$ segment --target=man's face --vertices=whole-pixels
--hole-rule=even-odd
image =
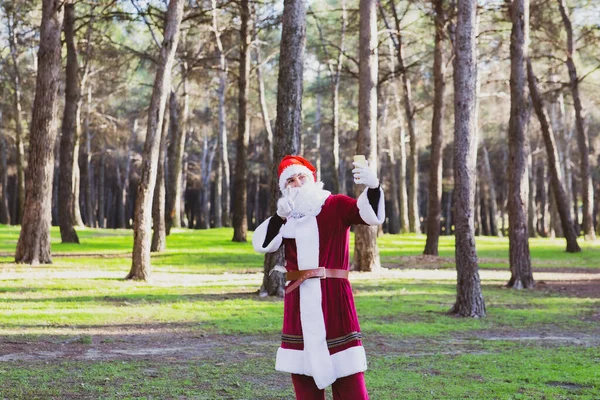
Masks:
[[[286,181],[286,188],[290,187],[294,188],[301,187],[307,182],[308,178],[305,174],[296,174],[289,177]]]

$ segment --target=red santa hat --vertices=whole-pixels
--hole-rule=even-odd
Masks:
[[[282,192],[286,187],[287,179],[296,174],[303,174],[314,177],[315,183],[317,179],[316,172],[316,168],[304,158],[300,156],[286,155],[279,164],[278,171],[279,187]]]

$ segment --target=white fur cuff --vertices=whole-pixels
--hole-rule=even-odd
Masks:
[[[359,213],[364,222],[370,225],[381,225],[385,220],[385,203],[384,194],[382,188],[379,188],[380,196],[377,208],[377,213],[376,215],[368,199],[367,192],[370,189],[366,188],[357,199],[357,206],[359,210]]]
[[[255,229],[252,240],[254,250],[260,253],[269,253],[278,250],[281,245],[283,240],[281,232],[277,234],[273,240],[264,247],[263,246],[264,241],[266,237],[267,232],[269,223],[272,217],[269,217]]]

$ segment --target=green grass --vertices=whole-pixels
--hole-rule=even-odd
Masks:
[[[152,254],[153,271],[171,273],[205,273],[214,274],[226,272],[261,272],[263,257],[254,252],[250,243],[231,243],[232,229],[224,229],[198,230],[176,229],[167,239],[167,250],[160,254]],[[60,243],[60,234],[56,226],[52,231],[52,248],[54,264],[49,269],[66,268],[70,270],[77,269],[94,268],[98,263],[105,271],[123,271],[125,275],[130,267],[130,255],[132,247],[132,232],[128,230],[111,230],[83,229],[78,231],[81,245]],[[568,267],[600,269],[600,240],[591,243],[579,240],[582,252],[573,254],[565,252],[565,240],[560,238],[531,238],[530,247],[533,266],[539,268],[561,268]],[[383,264],[409,267],[417,265],[413,258],[422,254],[425,240],[425,235],[405,234],[401,235],[385,235],[377,240]],[[488,237],[477,237],[477,248],[481,269],[508,269],[508,238]],[[20,228],[0,225],[0,253],[4,253],[4,257],[0,257],[0,263],[13,261]],[[439,268],[454,268],[454,236],[441,236],[439,246]]]
[[[60,244],[58,230],[52,229],[54,264],[34,267],[11,263],[19,231],[13,227],[0,227],[0,252],[6,254],[0,262],[0,357],[19,351],[10,346],[21,343],[25,349],[39,349],[38,357],[31,360],[5,360],[0,363],[0,399],[293,399],[289,376],[275,372],[273,367],[283,311],[281,299],[261,299],[255,294],[262,281],[262,256],[253,253],[250,243],[231,243],[232,229],[197,231],[176,230],[168,239],[168,251],[153,257],[153,280],[148,283],[122,280],[130,268],[131,232],[123,230],[81,230],[81,246]],[[461,319],[446,315],[456,297],[455,278],[437,278],[434,271],[431,278],[420,280],[391,274],[380,277],[352,275],[352,283],[369,362],[366,378],[372,400],[418,399],[600,399],[600,327],[600,298],[571,296],[566,292],[539,289],[516,291],[503,288],[500,280],[482,280],[488,316],[481,319]],[[188,357],[131,357],[85,360],[68,356],[47,357],[48,351],[81,352],[133,345],[137,339],[149,347],[175,346],[192,338],[196,346],[204,343],[213,346],[199,355]],[[600,257],[599,243],[583,243],[583,253],[566,255],[561,239],[535,239],[530,241],[534,266],[548,268],[575,267],[598,272]],[[425,268],[417,256],[423,251],[424,235],[387,235],[379,240],[383,264]],[[478,238],[478,249],[483,268],[507,270],[507,238]],[[453,238],[441,237],[439,266],[452,267]]]

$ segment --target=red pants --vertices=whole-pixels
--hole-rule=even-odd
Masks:
[[[339,378],[332,384],[333,400],[367,400],[369,399],[364,379],[364,373],[360,372],[343,378]],[[304,375],[292,374],[292,380],[296,396],[296,400],[325,400],[325,390],[318,389],[312,377]]]

